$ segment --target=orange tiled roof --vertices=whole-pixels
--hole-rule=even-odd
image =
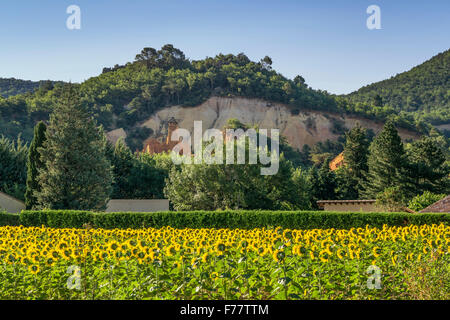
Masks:
[[[329,164],[330,170],[333,171],[337,169],[341,166],[343,165],[344,161],[344,153],[342,152],[332,160]]]

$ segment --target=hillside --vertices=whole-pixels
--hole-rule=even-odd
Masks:
[[[360,107],[392,109],[401,114],[414,117],[416,119],[435,124],[446,124],[450,123],[450,49],[433,57],[427,61],[415,67],[410,70],[399,74],[389,79],[368,85],[346,96],[350,101]]]
[[[7,97],[16,95],[29,92],[33,92],[47,81],[35,81],[37,82],[27,80],[23,80],[12,78],[0,78],[0,96]]]
[[[337,115],[341,120],[333,122],[333,132],[345,130],[341,122],[347,118],[358,117],[364,121],[371,121],[379,124],[389,117],[394,118],[399,126],[411,130],[426,131],[426,126],[418,126],[412,114],[399,113],[392,108],[372,106],[351,102],[348,97],[337,97],[320,90],[314,90],[308,86],[300,75],[291,80],[272,69],[272,60],[267,56],[257,62],[250,60],[245,54],[229,55],[220,54],[213,58],[209,57],[202,60],[188,60],[182,51],[170,45],[165,45],[159,50],[152,48],[145,48],[136,57],[134,61],[121,66],[117,65],[112,68],[104,68],[102,74],[91,78],[80,84],[73,84],[79,90],[82,102],[87,105],[96,119],[108,131],[120,129],[112,134],[125,132],[128,144],[134,149],[141,147],[143,141],[151,135],[156,133],[154,127],[141,125],[160,111],[177,106],[179,108],[192,108],[203,104],[212,97],[258,99],[270,106],[280,105],[293,117],[310,112]],[[61,96],[64,83],[46,83],[33,92],[23,93],[5,98],[0,97],[0,134],[10,138],[15,138],[20,134],[24,140],[30,141],[32,137],[32,128],[37,121],[46,120]],[[257,107],[249,102],[247,112],[256,112]]]
[[[301,150],[304,145],[312,146],[319,142],[332,141],[337,141],[344,129],[351,129],[358,122],[364,127],[372,130],[376,134],[383,128],[383,122],[366,119],[358,116],[347,115],[343,116],[337,113],[322,111],[301,110],[298,114],[292,114],[288,105],[277,103],[272,103],[259,99],[252,99],[240,97],[211,97],[202,104],[189,108],[178,106],[167,107],[157,112],[138,126],[151,129],[152,136],[162,140],[166,138],[169,120],[173,118],[178,122],[179,127],[189,130],[192,135],[194,120],[202,120],[203,129],[213,128],[222,129],[227,123],[228,119],[236,119],[243,123],[266,129],[277,128],[294,149]],[[414,140],[419,136],[415,131],[399,128],[399,135],[406,140]],[[119,129],[109,133],[111,139],[117,139],[119,135],[124,136],[124,131]]]

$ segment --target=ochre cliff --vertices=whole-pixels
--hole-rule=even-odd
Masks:
[[[234,97],[212,97],[200,105],[193,107],[172,106],[162,109],[140,124],[153,130],[153,137],[163,139],[167,134],[167,123],[173,117],[178,123],[178,127],[186,129],[193,133],[194,121],[201,120],[203,125],[203,130],[210,128],[222,129],[230,118],[235,118],[245,124],[256,125],[263,129],[280,129],[280,133],[285,136],[291,145],[295,148],[300,149],[306,144],[311,146],[320,141],[335,140],[339,137],[338,126],[350,129],[358,122],[364,127],[371,129],[376,133],[383,127],[383,123],[354,116],[336,114],[322,111],[305,110],[296,115],[291,114],[289,108],[282,104],[264,101],[265,100]],[[417,133],[403,129],[398,129],[402,139],[418,139]]]

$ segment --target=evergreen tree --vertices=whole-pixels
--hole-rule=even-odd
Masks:
[[[363,195],[367,198],[375,198],[381,192],[390,187],[398,187],[404,197],[411,195],[410,175],[406,155],[403,144],[397,130],[394,125],[393,121],[388,120],[385,124],[383,129],[370,145],[369,150],[367,180],[364,184],[365,189]]]
[[[336,173],[338,184],[337,190],[336,191],[340,199],[357,199],[360,197],[368,168],[367,164],[367,160],[369,144],[367,137],[366,129],[362,128],[358,122],[357,125],[346,134],[346,140],[344,148],[344,166],[338,169]]]
[[[0,135],[0,191],[22,200],[24,200],[24,195],[26,187],[26,165],[28,150],[27,144],[24,144],[20,137],[15,141],[10,140]]]
[[[27,163],[27,175],[26,186],[25,201],[26,209],[31,209],[35,208],[37,204],[37,200],[35,194],[40,191],[39,183],[38,178],[39,170],[42,170],[44,167],[38,148],[43,147],[43,144],[46,139],[45,134],[47,128],[44,122],[41,121],[35,126],[34,131],[34,136],[29,149]]]
[[[425,137],[410,144],[408,150],[408,158],[413,172],[414,181],[416,189],[415,191],[415,195],[421,194],[425,191],[428,191],[432,193],[444,193],[448,194],[450,191],[450,178],[449,180],[450,169],[446,162],[446,158],[443,151],[433,138],[429,137]]]
[[[132,153],[130,149],[126,146],[122,138],[117,141],[114,149],[112,158],[111,162],[113,166],[114,180],[113,186],[113,190],[111,198],[116,199],[131,199],[131,193],[135,190],[130,190],[129,182],[129,178],[136,161],[136,157]]]
[[[42,161],[45,165],[45,169],[40,169],[38,178],[41,190],[35,193],[40,208],[56,209],[101,210],[105,208],[111,191],[112,175],[111,163],[106,156],[106,147],[105,140],[102,136],[103,131],[97,126],[96,122],[89,113],[84,105],[80,103],[79,96],[73,85],[65,85],[63,96],[50,118],[50,122],[46,132],[46,139],[42,148],[38,148]]]
[[[329,163],[331,159],[330,157],[323,162],[321,167],[318,170],[315,166],[311,167],[308,173],[308,182],[310,187],[311,193],[311,205],[314,209],[318,209],[317,202],[319,200],[332,200],[336,199],[336,195],[335,190],[337,186],[336,181],[336,176],[334,172],[329,169]]]

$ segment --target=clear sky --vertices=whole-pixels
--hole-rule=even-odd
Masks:
[[[137,53],[145,46],[159,48],[168,42],[179,48],[191,59],[200,59],[220,53],[245,53],[253,60],[258,60],[268,55],[272,58],[274,68],[290,79],[301,74],[311,87],[335,93],[348,93],[370,83],[385,79],[419,64],[450,47],[450,0],[313,0],[309,1],[297,0],[162,0],[158,1],[144,0],[1,0],[0,5],[0,77],[12,77],[31,80],[51,79],[78,82],[99,74],[103,67],[132,61]],[[74,4],[81,8],[81,30],[70,30],[66,27],[67,7]],[[366,27],[367,7],[374,4],[381,8],[381,30],[370,30]]]

